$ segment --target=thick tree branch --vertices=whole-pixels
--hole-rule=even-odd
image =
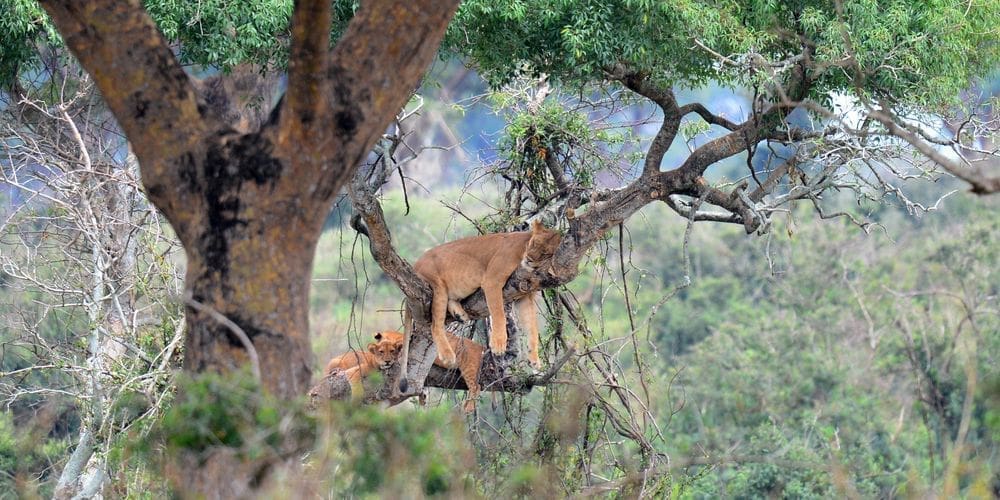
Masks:
[[[297,150],[296,154],[317,157],[330,129],[330,93],[331,83],[326,76],[330,38],[331,2],[327,0],[301,0],[296,2],[291,25],[292,36],[288,73],[288,87],[285,94],[279,129],[279,147],[292,147]]]
[[[599,234],[622,221],[651,200],[659,199],[677,210],[677,205],[668,198],[676,193],[699,197],[704,195],[707,202],[729,210],[735,216],[696,214],[697,219],[743,223],[748,233],[754,231],[762,221],[750,205],[750,199],[738,192],[727,194],[709,186],[701,177],[707,168],[721,160],[749,150],[767,134],[774,132],[789,109],[787,105],[776,105],[741,124],[737,124],[711,113],[700,102],[679,107],[671,90],[658,87],[644,74],[628,70],[624,65],[617,65],[607,71],[610,77],[621,82],[624,86],[656,103],[664,112],[663,124],[647,150],[641,177],[626,188],[616,191],[584,216],[588,223],[577,223],[582,228],[592,229],[596,223]],[[724,127],[731,132],[697,148],[678,169],[666,172],[659,172],[663,157],[676,136],[682,117],[690,113],[695,113],[708,123]],[[792,78],[796,97],[802,92],[804,76],[797,71]],[[592,237],[581,235],[575,238],[586,246],[592,243]],[[599,223],[602,217],[608,224]]]
[[[560,355],[543,373],[512,373],[502,369],[498,370],[482,369],[478,379],[482,392],[501,392],[526,393],[534,387],[549,385],[565,364],[576,355],[575,349],[571,347]],[[319,381],[309,392],[311,403],[314,408],[322,401],[331,400],[345,400],[351,397],[351,387],[342,371],[336,370]],[[390,382],[376,387],[365,384],[364,402],[388,401],[398,403],[416,394],[394,395],[386,388],[394,385],[391,381],[398,380],[400,370],[398,362],[383,371],[383,379]],[[422,387],[432,387],[453,390],[469,390],[458,369],[447,369],[435,365],[430,368]],[[488,353],[483,366],[499,362]]]
[[[739,126],[739,125],[724,118],[710,112],[705,106],[700,103],[690,103],[679,108],[679,112],[682,117],[690,113],[696,113],[707,123],[721,126],[729,130],[736,130]]]
[[[661,127],[651,142],[644,161],[643,175],[646,176],[659,171],[662,160],[677,134],[683,114],[678,104],[671,88],[663,89],[651,83],[646,75],[628,70],[621,65],[617,65],[610,72],[611,76],[634,92],[651,100],[659,106],[664,114]]]
[[[484,371],[479,380],[480,385],[483,391],[511,392],[521,393],[526,392],[534,387],[549,385],[564,365],[576,354],[575,349],[571,348],[563,352],[544,372],[532,374],[520,373],[498,378],[493,378],[487,375],[488,371]],[[442,368],[434,365],[429,373],[425,383],[425,387],[433,387],[460,390],[468,389],[458,370]]]
[[[738,215],[731,213],[698,211],[693,208],[693,204],[682,201],[677,196],[671,195],[666,201],[667,205],[679,215],[685,218],[695,221],[701,221],[731,223],[742,223],[741,219]]]
[[[320,178],[314,196],[323,199],[331,199],[342,185],[346,173],[360,164],[379,138],[385,127],[405,103],[435,55],[448,23],[458,6],[460,0],[373,0],[364,2],[333,51],[327,76],[332,85],[332,98],[330,114],[337,132],[330,145],[335,161],[324,165],[318,173]]]
[[[386,181],[387,171],[384,157],[377,162],[360,167],[352,179],[349,192],[353,207],[356,213],[351,222],[352,228],[368,237],[372,255],[381,268],[397,285],[407,298],[426,299],[423,303],[430,304],[431,288],[415,274],[410,263],[406,262],[396,251],[380,204],[375,196],[375,192]]]
[[[719,161],[736,155],[748,149],[748,145],[756,144],[759,139],[759,132],[753,125],[745,124],[738,129],[711,141],[697,148],[684,162],[680,167],[669,173],[681,177],[683,183],[689,183],[691,179],[697,178],[704,174],[708,167]]]

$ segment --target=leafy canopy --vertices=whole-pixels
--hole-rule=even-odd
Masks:
[[[725,64],[719,55],[735,63],[758,56],[775,63],[799,56],[808,47],[812,97],[823,96],[832,90],[846,90],[858,83],[873,95],[918,104],[938,104],[950,100],[973,79],[995,68],[1000,60],[1000,2],[992,0],[844,0],[838,3],[825,0],[678,0],[465,0],[450,28],[445,47],[470,59],[497,86],[519,75],[544,73],[572,84],[602,80],[607,68],[619,62],[664,83],[696,87],[712,80],[733,85],[752,86],[769,74],[747,72],[745,64]],[[246,62],[281,68],[286,61],[291,0],[255,0],[251,2],[147,0],[143,3],[167,38],[178,43],[181,62],[228,68]],[[8,86],[17,73],[37,62],[36,42],[59,39],[35,1],[11,0],[11,8],[0,11],[0,85]],[[358,6],[358,1],[337,0],[332,28],[335,40]],[[857,68],[845,57],[852,53]]]
[[[292,0],[259,0],[235,2],[220,0],[207,0],[196,2],[169,0],[144,0],[144,6],[166,38],[177,45],[177,55],[182,63],[216,67],[226,69],[245,63],[255,64],[261,67],[283,69],[286,63],[289,40],[289,25],[293,4]],[[38,46],[48,44],[59,47],[63,43],[41,8],[34,0],[12,0],[11,9],[0,9],[0,86],[9,86],[17,76],[40,62]],[[338,39],[360,3],[355,0],[335,0],[332,31],[334,40]]]
[[[33,61],[37,53],[33,41],[47,31],[51,37],[56,35],[50,24],[45,21],[46,17],[40,6],[34,0],[11,0],[5,3],[5,8],[0,9],[0,86],[8,86],[15,78],[22,66]]]
[[[751,86],[785,68],[779,64],[757,73],[746,71],[748,58],[779,63],[807,53],[812,98],[821,97],[834,90],[848,90],[859,83],[868,93],[880,97],[892,96],[912,104],[939,104],[958,94],[973,79],[993,69],[1000,59],[1000,3],[992,0],[957,1],[869,0],[742,1],[696,0],[664,1],[636,0],[468,0],[463,3],[445,41],[451,49],[470,57],[493,85],[501,85],[520,75],[544,73],[568,83],[583,83],[603,80],[605,71],[618,63],[650,76],[662,84],[695,87],[714,80],[730,85]],[[857,67],[848,57],[852,53]]]

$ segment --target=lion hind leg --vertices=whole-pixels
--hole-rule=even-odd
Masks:
[[[541,364],[539,354],[539,335],[535,300],[537,293],[532,293],[518,300],[516,304],[520,322],[525,325],[528,335],[528,360],[535,369],[541,369]]]
[[[454,317],[459,318],[462,322],[467,322],[471,319],[467,312],[464,309],[459,301],[451,299],[449,299],[447,309],[450,314]]]
[[[460,360],[459,369],[462,377],[468,388],[466,399],[464,403],[464,410],[466,414],[472,413],[475,409],[480,390],[478,383],[478,377],[485,348],[470,340],[464,339],[460,339]]]

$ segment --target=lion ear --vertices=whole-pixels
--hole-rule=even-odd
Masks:
[[[532,221],[531,226],[531,230],[533,233],[537,233],[541,231],[544,227],[540,220],[541,219],[536,219]]]
[[[377,341],[381,341],[383,337],[382,332],[378,332],[374,334],[374,339]]]
[[[377,354],[378,345],[374,343],[370,343],[368,346],[369,353],[370,352],[374,354]]]

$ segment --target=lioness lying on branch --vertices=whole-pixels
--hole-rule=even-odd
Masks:
[[[507,350],[507,332],[502,290],[507,280],[518,267],[537,268],[552,257],[561,240],[560,233],[544,226],[536,219],[531,225],[530,231],[490,234],[459,239],[427,250],[414,264],[414,272],[431,286],[433,293],[431,312],[431,334],[438,353],[435,365],[447,368],[459,367],[464,379],[468,380],[466,363],[456,357],[455,340],[445,333],[444,325],[446,312],[466,322],[470,319],[460,302],[481,288],[485,295],[490,316],[489,346],[492,353],[501,357]],[[528,329],[529,361],[538,370],[541,366],[538,350],[539,340],[534,292],[517,299],[518,316]],[[400,390],[406,392],[409,336],[403,342],[403,361],[401,365]],[[475,366],[478,373],[482,355],[477,346]],[[465,409],[471,412],[468,400]]]

